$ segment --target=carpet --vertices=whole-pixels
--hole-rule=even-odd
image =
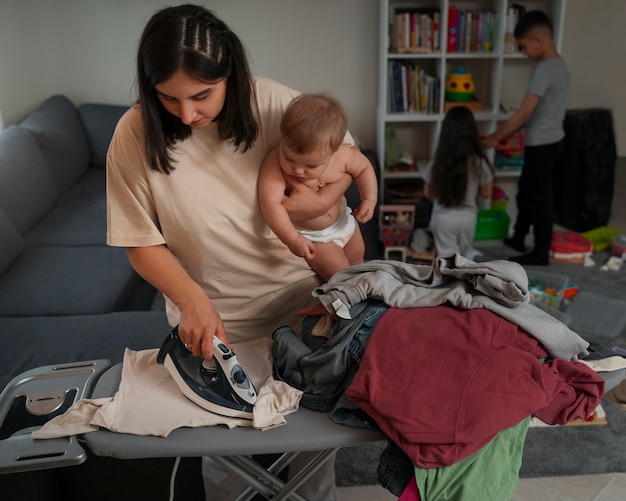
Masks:
[[[626,472],[626,411],[620,410],[605,397],[602,404],[606,424],[594,426],[569,426],[547,427],[537,426],[529,429],[524,449],[522,466],[520,472],[521,478],[622,472]],[[547,266],[528,266],[527,272],[546,272],[566,275],[570,282],[577,286],[582,298],[589,293],[593,301],[600,300],[601,311],[589,310],[581,316],[582,307],[574,314],[576,307],[575,298],[569,306],[570,310],[568,314],[584,325],[584,330],[577,330],[586,340],[610,347],[619,346],[626,349],[626,328],[622,321],[623,311],[614,308],[614,301],[626,301],[626,264],[618,271],[599,271],[610,256],[608,251],[602,251],[592,255],[595,265],[591,267],[567,263],[552,263]],[[339,486],[377,484],[376,470],[378,463],[378,458],[386,446],[385,442],[343,449],[339,451],[335,467],[337,482]],[[487,260],[505,259],[516,252],[498,244],[479,248]],[[603,321],[597,322],[582,322],[592,313]],[[617,332],[615,322],[621,322],[621,326]],[[585,308],[589,305],[589,301],[585,301]],[[611,318],[606,319],[607,311]]]

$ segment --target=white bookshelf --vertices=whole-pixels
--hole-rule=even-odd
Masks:
[[[505,48],[505,39],[507,12],[511,3],[521,4],[528,10],[540,9],[547,13],[553,22],[555,42],[560,52],[566,0],[523,0],[515,2],[502,0],[380,0],[379,51],[379,91],[377,113],[377,150],[381,173],[381,200],[391,203],[388,187],[415,184],[420,178],[419,169],[391,172],[386,163],[385,134],[387,128],[392,128],[395,133],[400,152],[408,154],[420,165],[425,165],[434,154],[441,125],[444,115],[446,76],[449,70],[461,66],[471,73],[476,87],[474,94],[482,105],[482,110],[474,113],[481,133],[488,134],[510,115],[501,110],[501,103],[519,103],[525,93],[534,62],[528,60],[518,52],[508,52]],[[389,65],[393,62],[417,65],[430,75],[438,78],[438,112],[408,111],[394,112],[390,110],[391,84],[388,77]],[[465,11],[475,11],[480,9],[494,13],[494,38],[492,51],[447,52],[448,14],[450,6]],[[424,53],[398,52],[394,49],[392,25],[396,13],[413,9],[437,9],[439,13],[439,49]],[[519,171],[496,170],[496,183],[504,187],[512,200]]]

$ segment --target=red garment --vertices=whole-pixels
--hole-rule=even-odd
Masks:
[[[512,323],[485,309],[462,310],[449,306],[438,306],[430,308],[389,309],[379,321],[370,339],[362,362],[346,395],[364,410],[381,428],[417,465],[428,468],[450,465],[467,457],[487,444],[500,431],[511,427],[533,413],[550,424],[562,424],[576,418],[587,418],[600,403],[604,388],[604,380],[584,364],[554,359],[542,365],[537,358],[547,357],[547,353],[538,341]]]
[[[415,478],[413,478],[407,485],[403,491],[397,501],[420,501],[421,499],[420,495]]]

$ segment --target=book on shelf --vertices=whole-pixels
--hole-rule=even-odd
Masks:
[[[429,53],[440,49],[439,35],[440,15],[438,8],[402,9],[397,10],[392,8],[390,14],[390,51],[397,53]]]
[[[448,10],[448,21],[447,52],[457,52],[458,21],[458,15],[459,9],[454,6],[450,6]]]
[[[496,15],[492,12],[484,9],[466,10],[462,10],[455,6],[449,6],[448,12],[447,53],[466,52],[492,52],[494,47],[496,28]]]
[[[505,40],[504,53],[514,53],[519,52],[515,39],[514,34],[515,27],[521,18],[525,14],[526,10],[525,5],[513,3],[508,7],[507,11],[506,22]]]
[[[388,64],[388,112],[393,113],[405,113],[418,112],[431,114],[440,112],[440,91],[439,78],[426,73],[424,69],[412,61],[390,60]]]

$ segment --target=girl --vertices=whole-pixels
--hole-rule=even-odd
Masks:
[[[444,118],[434,160],[428,166],[423,174],[425,195],[433,201],[433,209],[430,221],[430,228],[433,234],[437,255],[447,257],[456,253],[473,260],[482,255],[472,245],[476,226],[477,214],[477,195],[487,198],[491,196],[493,176],[493,168],[482,147],[478,130],[473,114],[467,107],[457,106],[450,109]]]

